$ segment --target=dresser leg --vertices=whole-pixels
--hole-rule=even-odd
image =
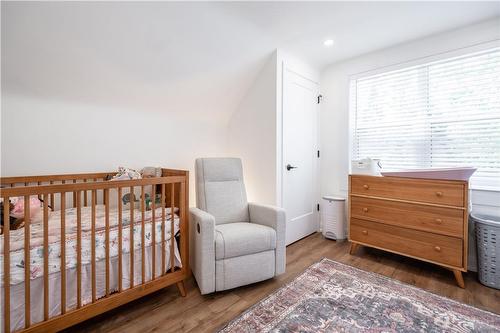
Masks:
[[[350,250],[349,252],[352,256],[355,253],[359,245],[360,244],[354,243],[351,242],[350,246]]]
[[[454,275],[457,283],[460,288],[464,288],[465,290],[465,286],[462,274],[462,272],[458,270],[453,270]]]

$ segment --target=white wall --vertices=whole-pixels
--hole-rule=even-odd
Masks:
[[[39,2],[35,3],[1,2],[2,109],[1,114],[1,175],[6,176],[115,170],[120,165],[138,168],[149,165],[193,170],[195,157],[226,156],[227,122],[273,49],[261,28],[248,23],[238,15],[229,15],[226,7],[207,3],[62,3]],[[191,171],[190,204],[195,206],[194,175]]]
[[[248,200],[271,205],[276,204],[277,186],[275,169],[277,161],[276,156],[276,103],[277,93],[276,89],[277,69],[276,51],[269,59],[261,71],[230,119],[228,125],[228,151],[229,155],[242,158]]]
[[[391,66],[442,53],[490,41],[500,39],[499,19],[497,19],[417,40],[368,54],[329,66],[323,71],[321,79],[321,88],[324,98],[324,102],[321,106],[321,149],[322,153],[321,168],[321,191],[322,195],[339,193],[346,196],[347,188],[347,177],[349,170],[349,82],[351,76],[388,66]],[[496,211],[500,215],[500,192],[473,191],[472,196],[475,211],[492,213]]]
[[[194,180],[194,158],[204,156],[219,156],[225,154],[225,126],[206,119],[197,119],[181,112],[176,113],[157,111],[105,107],[93,105],[55,101],[11,94],[2,94],[1,133],[1,176],[32,175],[116,170],[118,166],[141,168],[147,165],[191,170],[190,205],[195,205]]]

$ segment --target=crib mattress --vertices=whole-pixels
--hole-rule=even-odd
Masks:
[[[30,230],[30,280],[43,276],[44,258],[43,233],[43,224],[40,216],[32,219]],[[10,284],[14,285],[24,282],[25,271],[24,254],[24,229],[10,231]],[[61,220],[61,211],[50,212],[48,223],[49,243],[48,251],[49,263],[49,275],[61,271],[61,232],[60,228]],[[76,268],[77,262],[77,213],[76,208],[65,209],[65,233],[66,269]],[[90,207],[81,207],[81,255],[82,265],[90,264],[92,259],[91,240],[92,211]],[[96,261],[103,260],[106,252],[105,205],[96,205],[95,222],[95,239]],[[118,223],[119,213],[116,208],[110,209],[109,213],[110,257],[118,257]],[[122,210],[122,253],[126,256],[130,251],[130,212],[127,208]],[[134,213],[133,234],[134,250],[141,249],[142,245],[142,213],[135,208]],[[153,211],[145,211],[144,221],[145,227],[145,247],[150,247],[153,241],[152,237],[153,233],[152,223]],[[158,245],[162,239],[162,208],[155,208],[155,240]],[[169,241],[171,232],[170,208],[165,208],[165,220],[164,239]],[[4,255],[3,248],[4,244],[3,239],[4,235],[1,235],[0,258],[0,267],[3,267]],[[179,231],[179,217],[174,213],[174,235]],[[3,269],[0,273],[0,286],[4,284]]]
[[[24,328],[25,312],[25,302],[24,283],[18,283],[10,287],[11,332]],[[43,276],[30,280],[30,301],[31,324],[43,321],[44,315],[44,303],[43,293],[44,285]],[[60,315],[61,311],[61,274],[49,274],[49,317]],[[66,312],[75,309],[77,304],[77,268],[66,268]],[[81,279],[82,305],[92,303],[92,290],[91,286],[92,276],[92,267],[90,263],[82,264]],[[104,259],[96,261],[96,295],[98,299],[105,296],[106,270]],[[118,256],[110,257],[110,293],[118,291]],[[134,286],[142,283],[142,259],[141,249],[135,249],[134,254]],[[122,256],[122,287],[124,291],[130,287],[130,254]],[[145,281],[150,281],[152,276],[152,247],[150,243],[145,249]],[[160,276],[162,269],[161,244],[156,244],[155,267],[155,277]],[[165,243],[165,271],[170,270],[170,239]],[[175,267],[182,267],[181,260],[176,241],[174,236]],[[3,328],[4,316],[3,310],[0,315],[0,327]],[[4,298],[2,297],[1,305],[4,306]],[[0,289],[3,297],[3,285]]]

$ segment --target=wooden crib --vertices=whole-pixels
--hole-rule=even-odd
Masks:
[[[189,275],[188,232],[188,171],[163,169],[161,177],[116,181],[107,181],[115,172],[1,178],[1,197],[4,203],[3,250],[3,263],[2,324],[3,332],[56,332],[175,283],[183,297],[185,296],[184,281]],[[24,197],[24,227],[18,230],[9,230],[9,198]],[[30,216],[30,199],[33,195],[38,197],[43,204],[36,223]],[[32,270],[35,264],[34,254],[36,249],[43,249],[38,258],[38,273]],[[130,193],[130,202],[124,203],[122,199],[125,192]],[[149,203],[145,202],[147,192],[153,200]],[[103,243],[101,247],[96,246],[96,239]],[[15,266],[16,254],[21,264]],[[139,198],[134,200],[135,192]],[[53,241],[59,237],[59,243]]]

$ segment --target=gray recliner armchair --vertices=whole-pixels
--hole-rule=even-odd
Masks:
[[[265,280],[285,272],[285,211],[280,208],[247,202],[241,160],[237,158],[201,158],[196,160],[196,184],[197,208],[190,208],[190,260],[193,273],[202,294],[225,290]]]

